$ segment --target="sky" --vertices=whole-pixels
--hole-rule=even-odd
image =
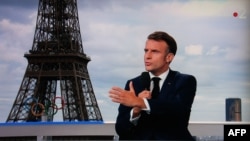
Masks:
[[[135,77],[141,74],[145,70],[143,60],[145,42],[148,35],[155,31],[165,31],[174,37],[177,42],[178,48],[176,56],[170,66],[172,70],[176,70],[180,72],[194,75],[197,80],[197,89],[191,113],[190,122],[225,122],[225,98],[240,98],[242,106],[242,121],[250,122],[250,54],[250,9],[250,1],[244,0],[135,0],[78,0],[78,10],[80,26],[84,52],[92,58],[88,65],[88,69],[90,77],[102,116],[105,122],[114,122],[116,118],[119,104],[111,102],[108,96],[109,89],[114,86],[124,87],[127,80]],[[16,97],[28,63],[23,54],[31,49],[33,41],[37,15],[38,4],[38,0],[0,0],[0,122],[5,122]],[[57,112],[55,120],[60,121],[60,112]]]

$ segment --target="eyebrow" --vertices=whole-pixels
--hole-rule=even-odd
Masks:
[[[159,50],[155,49],[151,49],[152,52],[161,52]],[[148,51],[150,50],[146,48],[145,47],[144,52]]]

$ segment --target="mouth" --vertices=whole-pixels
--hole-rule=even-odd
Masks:
[[[145,66],[150,66],[152,64],[149,62],[145,62]]]

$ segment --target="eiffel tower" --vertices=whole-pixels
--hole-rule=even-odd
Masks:
[[[6,122],[30,122],[43,121],[44,117],[46,117],[46,121],[53,121],[54,116],[60,109],[61,111],[63,121],[102,121],[102,117],[94,93],[87,68],[87,63],[91,60],[84,52],[81,37],[77,6],[77,0],[39,0],[37,18],[33,42],[32,49],[23,56],[28,59],[28,64],[20,87],[18,93]],[[60,93],[59,97],[56,92],[57,86]]]

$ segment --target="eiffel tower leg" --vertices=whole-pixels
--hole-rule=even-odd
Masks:
[[[65,103],[63,110],[63,117],[64,121],[88,121],[93,120],[102,121],[101,113],[100,113],[94,93],[86,68],[82,68],[79,70],[85,70],[85,77],[76,76],[72,77],[73,76],[66,76],[62,78],[61,83],[61,90],[62,98],[64,99]],[[73,72],[79,72],[79,71],[78,67],[75,67],[77,70]]]
[[[15,101],[14,102],[13,106],[8,117],[7,122],[15,122],[20,121],[18,122],[27,121],[28,117],[30,113],[30,110],[31,106],[27,104],[24,104],[24,100],[25,102],[28,98],[32,98],[33,94],[34,96],[35,87],[37,83],[37,79],[35,78],[28,77],[24,77],[18,93]]]
[[[49,113],[54,113],[54,108],[50,108],[51,103],[55,97],[56,91],[56,80],[48,80],[45,78],[38,79],[34,77],[24,77],[20,88],[18,94],[14,103],[11,111],[7,120],[7,122],[14,122],[35,121],[41,121],[41,115],[46,111],[47,115]],[[43,107],[39,107],[38,103],[42,104]],[[45,109],[40,109],[43,108]]]

